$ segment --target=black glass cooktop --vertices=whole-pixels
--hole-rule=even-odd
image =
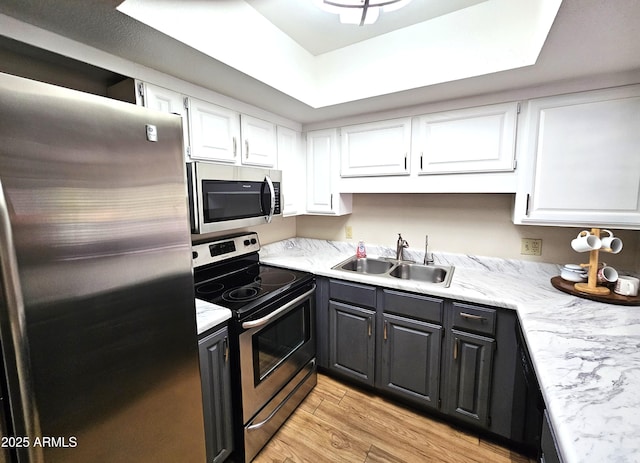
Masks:
[[[234,311],[243,313],[258,308],[283,293],[304,284],[314,277],[309,273],[275,267],[257,263],[253,263],[245,267],[213,271],[207,274],[196,274],[195,297],[228,308]]]

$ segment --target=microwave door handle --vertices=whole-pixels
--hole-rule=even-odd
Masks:
[[[266,223],[270,223],[272,221],[275,210],[275,206],[276,200],[275,195],[275,191],[271,178],[268,176],[265,177],[265,182],[266,182],[269,188],[270,194],[270,208],[269,215],[265,218],[266,222]]]

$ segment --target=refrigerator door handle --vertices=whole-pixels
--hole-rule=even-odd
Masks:
[[[15,428],[13,433],[17,436],[27,436],[32,439],[41,435],[38,413],[35,404],[34,390],[32,384],[29,351],[26,333],[25,311],[11,226],[8,206],[0,179],[0,267],[5,297],[8,325],[1,327],[3,335],[7,335],[10,339],[2,345],[8,351],[7,360],[13,356],[19,384],[8,384],[10,401],[14,410],[20,410],[22,417],[17,414],[13,417]],[[27,462],[36,463],[44,462],[42,446],[28,445],[24,450],[27,454]]]

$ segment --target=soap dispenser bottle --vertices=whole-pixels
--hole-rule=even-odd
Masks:
[[[366,250],[365,246],[364,241],[359,241],[356,251],[356,257],[359,258],[365,258],[366,256]]]

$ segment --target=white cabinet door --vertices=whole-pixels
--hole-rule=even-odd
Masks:
[[[313,213],[339,215],[351,212],[351,195],[339,195],[336,188],[339,178],[339,150],[337,129],[327,129],[309,132],[307,136],[307,212]]]
[[[523,145],[528,174],[516,198],[515,223],[523,223],[640,228],[640,85],[565,95],[531,100],[527,112],[527,123]]]
[[[143,83],[143,88],[144,96],[143,98],[144,106],[151,109],[167,113],[184,114],[184,101],[183,97],[180,93],[147,83]]]
[[[416,152],[420,157],[419,174],[437,174],[475,172],[490,172],[513,171],[515,167],[515,149],[518,103],[507,103],[419,116],[416,148]]]
[[[406,175],[410,174],[409,163],[409,157],[411,146],[411,118],[404,118],[400,119],[389,120],[343,127],[341,131],[341,177],[395,175]]]
[[[188,113],[185,107],[184,97],[180,93],[163,88],[152,84],[139,82],[141,86],[143,96],[142,101],[143,105],[148,108],[166,113],[177,114],[183,118],[183,150],[185,154],[185,159],[188,160],[189,144],[190,144],[189,129]]]
[[[276,125],[267,121],[242,114],[241,117],[242,151],[242,164],[270,167],[276,167],[277,163],[277,154]]]
[[[277,126],[277,133],[278,155],[278,165],[282,173],[283,216],[289,216],[296,215],[304,212],[305,207],[306,189],[305,173],[306,171],[305,152],[301,143],[301,134],[295,131],[285,127]]]
[[[195,98],[189,98],[191,145],[191,158],[198,159],[236,163],[239,155],[240,131],[240,122],[239,113]]]

